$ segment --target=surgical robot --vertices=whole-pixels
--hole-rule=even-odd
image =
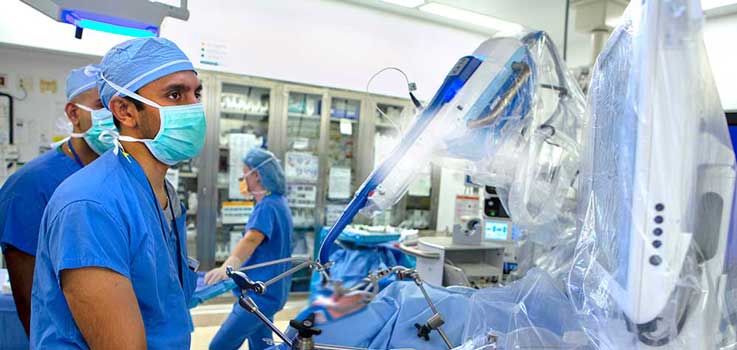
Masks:
[[[699,0],[648,1],[631,2],[619,28],[615,30],[597,61],[590,90],[589,105],[591,124],[585,135],[580,200],[581,232],[569,286],[571,296],[589,326],[588,332],[602,349],[715,349],[726,326],[719,323],[726,305],[732,303],[724,297],[730,268],[728,256],[736,249],[732,230],[735,172],[735,161],[724,117],[706,56],[701,29],[703,18]]]
[[[263,293],[269,285],[301,269],[308,268],[319,271],[325,283],[331,283],[328,269],[331,265],[329,254],[334,241],[360,211],[369,215],[391,207],[400,199],[420,169],[436,157],[444,158],[443,164],[453,164],[472,176],[477,183],[492,184],[506,191],[511,214],[529,227],[537,227],[550,223],[570,197],[569,190],[574,185],[578,169],[578,142],[584,103],[579,89],[568,75],[553,43],[545,32],[526,32],[513,36],[498,36],[486,41],[471,55],[462,57],[450,71],[436,94],[415,120],[394,150],[367,178],[323,240],[317,261],[307,260],[267,282],[253,282],[242,272],[228,269],[228,275],[241,290],[240,306],[256,315],[266,324],[292,349],[356,349],[349,347],[315,344],[311,337],[320,334],[311,316],[301,321],[293,320],[290,324],[299,334],[293,342],[263,315],[245,292]],[[451,344],[442,328],[444,321],[423,287],[423,282],[416,271],[399,267],[371,274],[358,288],[364,288],[389,275],[414,281],[423,294],[433,314],[425,324],[415,324],[418,337],[427,339],[436,331],[449,349],[461,344]]]

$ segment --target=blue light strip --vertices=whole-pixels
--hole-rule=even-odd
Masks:
[[[329,260],[329,256],[332,245],[340,234],[366,204],[370,195],[384,180],[424,131],[441,107],[453,99],[457,93],[465,84],[482,62],[477,57],[467,56],[460,59],[448,75],[429,105],[420,115],[417,121],[401,141],[396,152],[390,155],[371,175],[348,205],[335,224],[330,228],[321,245],[318,255],[320,264],[326,264]]]
[[[66,9],[61,12],[59,19],[60,21],[74,25],[81,28],[121,35],[135,37],[153,37],[159,35],[159,29],[157,26],[124,18],[120,18],[79,10],[74,10]]]
[[[137,37],[154,37],[157,35],[151,31],[140,29],[132,28],[115,25],[112,24],[85,19],[81,19],[75,23],[75,25],[82,28],[104,32],[126,36]]]

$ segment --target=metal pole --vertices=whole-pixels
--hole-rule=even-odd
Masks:
[[[311,262],[310,258],[295,258],[291,257],[289,258],[285,258],[271,261],[257,264],[250,265],[239,269],[239,271],[245,272],[251,270],[260,268],[274,265],[289,262]]]
[[[267,287],[277,282],[282,279],[291,275],[301,270],[310,266],[311,262],[307,261],[288,270],[279,275],[264,283],[264,286]]]

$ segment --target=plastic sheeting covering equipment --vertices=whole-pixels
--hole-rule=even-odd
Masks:
[[[327,264],[333,242],[358,212],[373,215],[394,205],[404,194],[421,169],[433,161],[470,175],[475,184],[495,186],[515,225],[527,232],[535,232],[530,238],[543,243],[555,242],[561,234],[569,235],[575,233],[576,180],[578,172],[581,134],[584,124],[585,99],[573,77],[567,72],[554,44],[545,32],[523,32],[495,36],[481,44],[473,54],[460,59],[429,104],[414,121],[393,151],[370,175],[325,238],[320,249],[319,263]]]
[[[731,222],[735,175],[735,160],[725,120],[703,43],[703,16],[699,0],[663,0],[659,1],[632,1],[597,61],[589,93],[589,127],[585,130],[578,215],[580,232],[569,280],[569,292],[587,334],[598,349],[715,349],[734,344],[728,313],[736,298],[725,298],[725,292],[734,295],[734,285],[727,282],[735,266],[732,256],[737,252]]]

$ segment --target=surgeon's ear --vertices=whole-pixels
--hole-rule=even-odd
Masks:
[[[65,113],[68,119],[72,124],[74,126],[79,126],[79,119],[78,110],[79,112],[80,108],[73,103],[69,102],[65,104]]]
[[[119,96],[114,96],[109,103],[110,109],[115,118],[119,123],[121,128],[123,127],[132,128],[136,128],[138,119],[141,112],[136,108],[135,104],[128,100]]]

